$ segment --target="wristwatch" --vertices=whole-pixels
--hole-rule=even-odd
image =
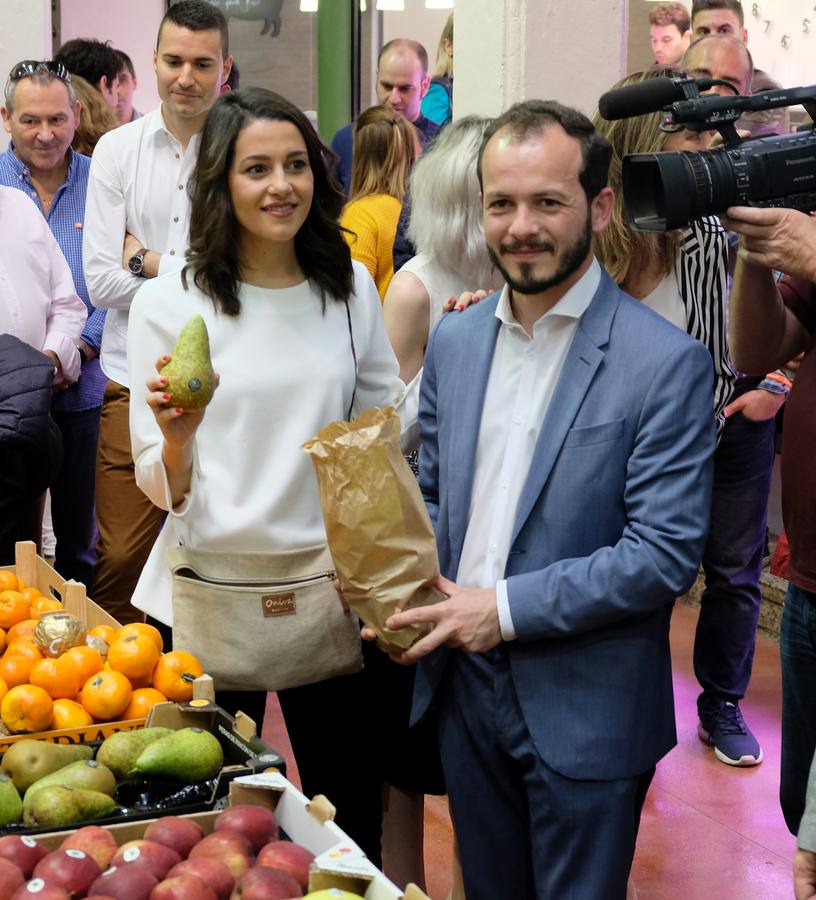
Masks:
[[[147,249],[143,247],[137,251],[134,255],[130,257],[127,264],[130,272],[136,276],[142,276],[144,267],[144,259],[147,252]]]

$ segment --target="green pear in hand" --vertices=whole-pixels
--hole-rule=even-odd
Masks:
[[[172,352],[170,361],[161,371],[161,375],[168,380],[167,391],[170,395],[170,403],[187,411],[204,409],[211,400],[218,382],[212,366],[208,334],[205,322],[200,315],[194,315],[183,327]]]

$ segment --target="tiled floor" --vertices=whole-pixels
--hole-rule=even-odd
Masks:
[[[672,637],[679,744],[660,764],[645,806],[633,873],[639,900],[773,900],[792,897],[790,863],[795,841],[786,830],[778,804],[780,685],[778,646],[772,642],[759,637],[750,691],[741,708],[764,749],[764,763],[755,769],[733,769],[718,762],[696,736],[696,695],[698,690],[692,667],[692,649],[697,610],[678,603],[673,616]],[[444,798],[428,798],[426,805],[426,866],[429,895],[435,900],[445,898],[450,888],[450,826]],[[290,761],[290,778],[298,780],[276,698],[270,697],[264,733],[268,741]]]

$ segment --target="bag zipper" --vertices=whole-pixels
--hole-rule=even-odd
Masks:
[[[246,581],[237,579],[222,579],[210,578],[199,573],[188,566],[183,566],[175,573],[181,577],[189,577],[210,584],[221,586],[237,586],[251,588],[276,589],[282,587],[300,587],[312,585],[335,577],[335,571],[329,571],[297,579],[271,579]]]

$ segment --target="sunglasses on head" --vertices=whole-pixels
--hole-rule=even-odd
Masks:
[[[9,74],[9,81],[15,81],[38,74],[49,74],[63,81],[70,83],[70,74],[65,66],[60,62],[52,60],[23,60],[14,66]]]

